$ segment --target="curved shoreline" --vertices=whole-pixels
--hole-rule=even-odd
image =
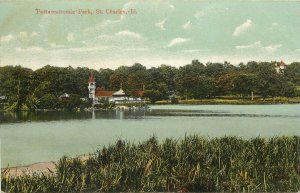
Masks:
[[[44,162],[38,162],[27,165],[23,165],[10,167],[6,168],[1,168],[1,172],[3,172],[6,170],[7,170],[7,174],[11,176],[12,176],[31,175],[36,173],[40,173],[47,174],[51,172],[49,171],[54,171],[58,162],[59,161],[48,161]],[[92,154],[90,155],[84,155],[78,156],[76,157],[83,161],[87,160]]]

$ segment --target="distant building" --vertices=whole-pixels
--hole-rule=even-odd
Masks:
[[[127,95],[121,87],[118,91],[108,90],[103,89],[105,88],[98,88],[97,87],[95,96],[98,100],[105,100],[111,102],[117,103],[136,102],[140,102],[142,101],[141,97],[143,96],[143,92],[145,91],[134,91],[132,96]]]
[[[96,83],[95,78],[93,74],[94,73],[91,73],[89,78],[88,85],[89,94],[89,98],[92,99],[92,103],[93,105],[98,103],[98,99],[95,97]]]
[[[105,100],[109,101],[109,98],[110,100],[113,96],[113,95],[116,91],[109,90],[105,90],[105,88],[101,87],[103,88],[97,88],[95,93],[95,97],[99,99],[100,100]]]
[[[132,92],[132,96],[130,96],[127,94],[125,92],[122,88],[122,85],[118,91],[110,90],[105,90],[105,88],[96,88],[95,83],[96,83],[95,78],[91,73],[91,75],[89,79],[89,87],[88,85],[89,93],[89,98],[93,99],[94,103],[94,104],[98,104],[100,100],[105,100],[109,102],[119,103],[136,102],[141,102],[144,101],[140,98],[144,95],[144,91],[138,90]]]
[[[0,100],[6,100],[8,98],[5,96],[0,96]]]
[[[68,100],[70,98],[69,94],[65,93],[61,95],[60,94],[59,99],[64,100]]]
[[[287,66],[281,59],[281,62],[275,64],[275,68],[278,74],[279,73],[283,73]]]

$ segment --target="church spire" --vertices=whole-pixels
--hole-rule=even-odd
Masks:
[[[89,79],[89,83],[95,83],[95,78],[92,72],[91,73]]]

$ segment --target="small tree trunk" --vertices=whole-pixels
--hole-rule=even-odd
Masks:
[[[254,92],[252,90],[251,95],[251,99],[253,102],[254,98]]]

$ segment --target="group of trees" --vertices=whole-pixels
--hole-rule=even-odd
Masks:
[[[0,67],[0,95],[4,95],[8,97],[8,103],[11,109],[61,108],[72,108],[75,106],[83,105],[79,99],[88,96],[87,81],[91,72],[96,76],[96,86],[112,90],[119,90],[121,83],[124,90],[128,93],[132,93],[132,91],[145,89],[145,97],[149,98],[152,102],[168,98],[171,94],[190,99],[209,98],[227,95],[235,95],[242,98],[249,97],[252,91],[257,96],[263,97],[261,98],[282,96],[291,97],[299,95],[297,88],[300,86],[300,63],[296,62],[289,64],[283,73],[277,73],[275,69],[276,62],[256,62],[252,61],[245,64],[242,63],[237,66],[231,64],[227,62],[221,63],[212,63],[202,64],[197,60],[193,60],[190,64],[177,68],[172,66],[164,65],[147,69],[145,66],[137,63],[131,66],[122,66],[114,70],[108,69],[100,69],[99,71],[87,68],[55,67],[48,65],[40,69],[34,71],[30,69],[19,66],[8,66]],[[67,102],[59,100],[59,96],[64,93],[70,94],[70,100]]]

